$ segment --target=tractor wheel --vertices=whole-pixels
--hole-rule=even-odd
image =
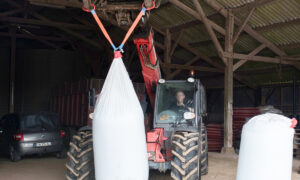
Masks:
[[[69,150],[67,154],[67,161],[66,165],[67,169],[66,178],[69,180],[94,180],[95,178],[94,166],[93,145],[92,131],[79,131],[76,136],[75,134],[73,137],[71,143],[70,141],[70,146]]]
[[[200,179],[199,175],[207,173],[207,142],[205,141],[206,137],[206,131],[202,130],[202,134],[200,137],[198,132],[176,132],[172,137],[172,152],[173,158],[171,162],[171,177],[175,180],[196,180]],[[203,146],[200,150],[199,144]],[[201,151],[199,156],[199,150]],[[200,173],[199,171],[200,168]]]
[[[201,143],[202,147],[200,157],[200,163],[201,171],[201,175],[206,175],[208,172],[208,151],[207,134],[206,128],[203,124],[202,126],[201,135]]]

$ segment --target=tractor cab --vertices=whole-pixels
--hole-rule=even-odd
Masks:
[[[206,133],[205,128],[202,122],[202,118],[206,115],[206,101],[205,90],[199,79],[189,78],[186,80],[167,80],[161,79],[158,81],[155,98],[153,129],[147,132],[147,146],[149,165],[150,169],[156,169],[163,172],[170,169],[173,172],[178,175],[175,179],[184,179],[183,176],[179,175],[175,167],[184,166],[180,163],[179,154],[186,153],[185,150],[189,149],[189,157],[194,157],[195,161],[189,165],[195,167],[202,167],[198,174],[205,174],[207,171],[207,150],[206,143],[202,143],[204,146],[198,146],[199,142],[206,142]],[[193,179],[199,179],[200,175],[196,175]],[[197,152],[201,152],[199,157]],[[200,161],[196,161],[197,158]]]
[[[185,80],[174,80],[166,81],[162,79],[159,82],[157,86],[155,105],[154,118],[154,128],[164,128],[165,131],[188,131],[192,132],[197,131],[202,119],[202,117],[206,112],[206,106],[205,91],[201,83],[198,79],[189,78],[189,81]]]

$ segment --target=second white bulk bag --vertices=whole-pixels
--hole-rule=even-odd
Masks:
[[[291,126],[292,124],[292,120],[284,116],[270,113],[260,115],[256,116],[251,119],[243,126],[241,142],[239,154],[238,166],[236,180],[290,180],[292,171],[293,144],[294,130]]]
[[[113,61],[107,76],[100,95],[98,98],[94,114],[93,125],[93,138],[94,150],[95,172],[97,180],[148,180],[148,164],[143,112],[132,83],[126,70],[121,58],[116,58]]]

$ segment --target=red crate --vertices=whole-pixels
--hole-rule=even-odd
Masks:
[[[247,118],[251,118],[259,114],[260,114],[259,109],[260,108],[254,107],[250,107],[242,108],[236,107],[238,108],[233,108],[233,144],[236,144],[240,135],[242,128],[245,123]],[[224,131],[223,124],[209,124],[205,127],[207,128],[208,146],[208,150],[211,151],[215,151],[220,152],[223,146],[224,140]]]
[[[52,111],[57,112],[60,116],[61,120],[61,124],[64,126],[76,127],[80,127],[88,125],[91,125],[91,120],[88,115],[93,112],[94,108],[90,106],[89,91],[94,88],[96,94],[100,94],[104,81],[103,79],[84,79],[77,82],[66,83],[62,86],[57,87],[52,90],[51,105]],[[143,83],[133,83],[135,89],[140,100],[144,97],[145,93],[145,88]]]

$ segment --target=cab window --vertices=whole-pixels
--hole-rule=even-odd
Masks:
[[[156,122],[157,123],[185,123],[189,122],[184,118],[184,113],[189,112],[194,113],[195,108],[194,107],[194,93],[195,87],[193,83],[189,83],[184,81],[179,81],[181,82],[167,82],[163,84],[160,84],[160,86],[157,99]]]

